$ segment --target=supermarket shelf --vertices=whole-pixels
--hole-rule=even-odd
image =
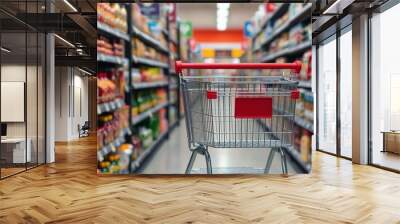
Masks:
[[[176,74],[176,72],[174,68],[173,68],[169,70],[169,74]]]
[[[307,41],[307,42],[302,43],[294,47],[289,48],[281,50],[275,53],[267,55],[268,56],[263,57],[262,61],[260,62],[270,62],[280,57],[293,55],[301,53],[309,49],[311,49],[311,45],[312,45],[311,41]]]
[[[283,25],[276,29],[274,33],[267,39],[257,48],[252,51],[255,52],[261,50],[262,48],[263,47],[269,44],[284,32],[295,25],[296,25],[308,16],[310,17],[311,16],[311,12],[312,6],[313,5],[309,4],[305,7],[298,13],[292,18],[285,22]]]
[[[289,155],[292,160],[295,161],[299,168],[300,167],[302,169],[303,173],[307,173],[309,172],[311,168],[310,164],[305,164],[305,163],[300,157],[300,155],[298,151],[292,146],[290,147],[283,147],[288,155]],[[270,131],[269,127],[263,122],[261,120],[257,120],[260,125],[265,129],[269,131]],[[279,139],[277,136],[273,135],[274,138]]]
[[[289,8],[289,4],[283,3],[281,4],[280,4],[273,14],[270,15],[272,16],[267,17],[260,29],[255,33],[254,38],[256,38],[264,31],[266,27],[269,22],[270,21],[274,20],[279,17]]]
[[[314,129],[313,124],[309,122],[304,120],[304,119],[297,116],[296,115],[294,120],[297,125],[311,132],[312,133],[314,133]]]
[[[154,60],[140,57],[132,56],[133,63],[144,65],[150,66],[163,68],[167,68],[169,67],[168,64],[164,63]]]
[[[154,113],[167,106],[170,103],[165,102],[158,105],[132,118],[132,125],[134,125],[142,121]]]
[[[102,32],[104,32],[110,35],[120,38],[124,40],[129,41],[130,39],[128,34],[121,31],[113,28],[108,25],[101,22],[97,21],[97,29]]]
[[[169,52],[167,48],[161,45],[160,41],[159,41],[147,34],[141,31],[137,28],[134,25],[132,29],[133,35],[134,35],[144,42],[145,42],[161,52],[165,54],[168,54]]]
[[[127,65],[128,63],[128,59],[120,57],[115,56],[107,55],[101,53],[97,53],[97,61],[99,62],[103,62],[115,64],[120,65]]]
[[[311,81],[299,81],[298,87],[300,88],[311,89],[312,89],[312,86]]]
[[[150,153],[151,154],[164,139],[167,136],[168,132],[168,131],[165,132],[159,135],[159,137],[146,149],[139,155],[137,159],[131,162],[131,172],[134,173],[141,165],[147,157]]]
[[[97,114],[101,114],[106,112],[110,112],[120,108],[124,105],[125,105],[125,103],[123,99],[118,98],[110,102],[100,103],[102,104],[97,104]]]
[[[101,148],[97,151],[98,155],[98,160],[101,161],[104,159],[104,155],[105,156],[111,152],[115,152],[118,147],[125,142],[125,136],[131,134],[131,132],[130,128],[124,128],[120,133],[119,137],[118,137],[112,142]]]
[[[294,116],[294,123],[303,128],[311,132],[312,133],[314,133],[314,128],[312,123],[308,122],[302,118],[298,117],[299,116]],[[272,109],[275,111],[280,114],[290,115],[283,111],[278,109]]]
[[[149,82],[133,83],[132,85],[133,89],[144,89],[148,88],[163,87],[168,85],[168,82],[166,81],[159,81],[157,82]]]
[[[176,47],[178,45],[177,40],[176,40],[172,38],[171,37],[170,42],[173,43]]]
[[[174,83],[172,83],[169,87],[170,90],[173,90],[178,88],[178,84]]]
[[[293,147],[284,147],[285,150],[287,155],[294,161],[295,161],[298,166],[302,169],[303,173],[309,173],[311,169],[311,164],[307,163],[306,163],[302,160],[298,151],[292,146]]]
[[[168,33],[167,29],[164,28],[161,30],[163,34],[167,37],[169,37],[169,33]]]
[[[170,132],[174,129],[179,126],[179,121],[177,118],[176,121],[172,124],[169,126],[169,130]]]

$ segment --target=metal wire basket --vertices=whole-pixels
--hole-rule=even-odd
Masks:
[[[265,148],[278,149],[282,157],[282,171],[287,174],[286,160],[283,149],[292,146],[294,139],[293,132],[296,100],[300,97],[297,88],[298,82],[282,77],[248,76],[182,76],[182,68],[212,69],[216,68],[237,69],[294,69],[298,71],[302,66],[298,63],[274,64],[259,63],[233,64],[206,64],[177,62],[176,69],[181,75],[181,91],[183,96],[189,147],[192,153],[186,172],[190,173],[197,153],[204,155],[207,163],[207,173],[212,173],[210,156],[208,152],[208,147],[221,148]],[[267,162],[266,173],[271,164]]]

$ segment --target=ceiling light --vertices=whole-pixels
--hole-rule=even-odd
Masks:
[[[58,39],[62,41],[66,44],[73,48],[75,48],[75,45],[74,45],[65,39],[60,36],[56,34],[53,35],[58,38]]]
[[[227,10],[218,10],[217,12],[217,16],[220,17],[227,17],[229,15],[229,11]]]
[[[216,18],[217,26],[217,30],[222,31],[226,30],[227,28],[229,13],[230,3],[217,3],[217,14]]]
[[[217,23],[227,23],[228,21],[228,17],[226,16],[219,16],[221,17],[217,17]]]
[[[220,9],[224,9],[228,10],[230,7],[230,3],[217,3],[217,8]]]
[[[3,51],[7,53],[10,53],[12,51],[6,48],[2,47],[0,48],[2,52]]]
[[[217,26],[217,30],[222,31],[226,30],[227,26],[226,23],[218,23]]]
[[[74,12],[78,12],[78,10],[67,0],[63,0],[65,4],[67,4]]]

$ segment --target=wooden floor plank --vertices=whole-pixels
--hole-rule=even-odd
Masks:
[[[400,223],[400,175],[368,166],[355,165],[348,161],[318,152],[313,153],[313,169],[310,175],[295,175],[287,177],[276,175],[267,176],[243,175],[211,177],[198,176],[192,177],[160,176],[96,176],[96,138],[90,137],[67,144],[56,144],[56,163],[40,167],[0,181],[0,223],[386,223]]]

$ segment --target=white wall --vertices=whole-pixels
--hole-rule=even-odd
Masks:
[[[56,141],[68,141],[79,138],[78,124],[83,125],[84,121],[88,121],[88,78],[82,75],[85,75],[75,68],[69,67],[56,67],[56,80],[55,87],[56,85],[55,98],[55,123],[56,127],[55,138]]]

